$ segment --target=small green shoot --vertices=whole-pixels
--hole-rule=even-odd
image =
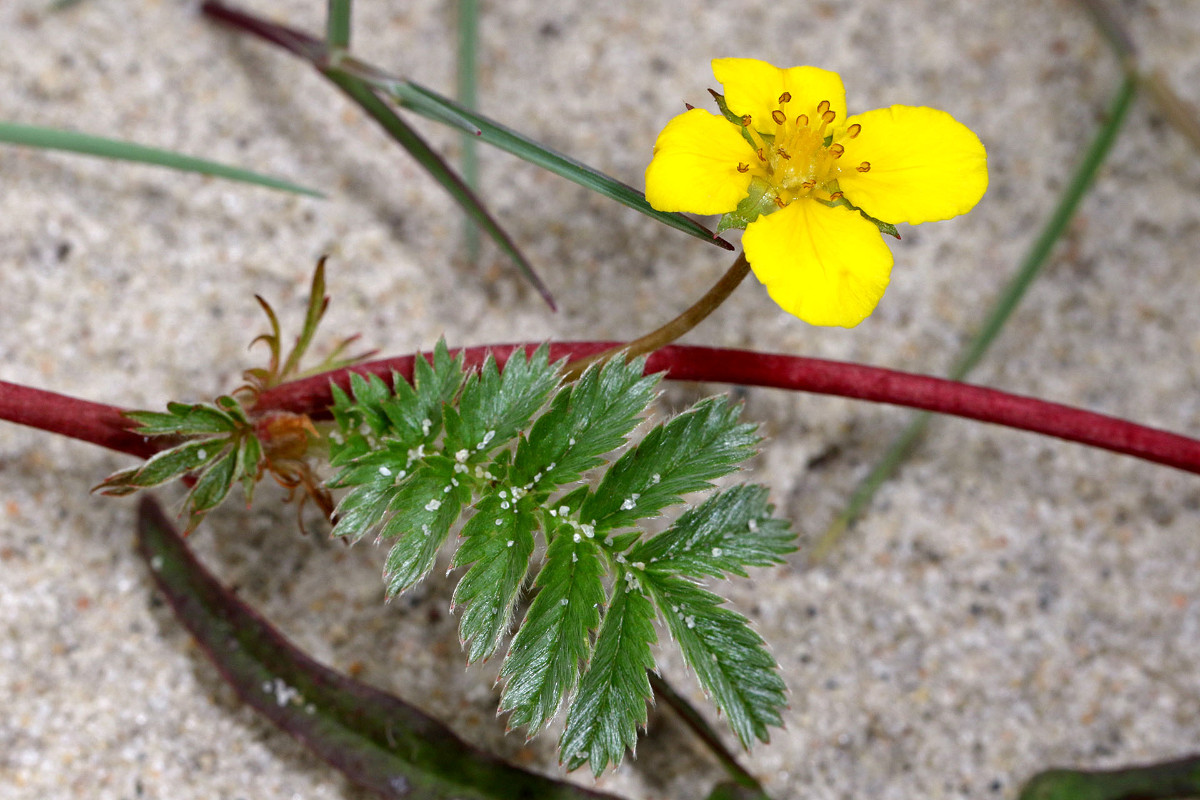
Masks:
[[[241,483],[248,505],[252,500],[254,487],[267,471],[288,490],[304,489],[304,498],[312,498],[328,518],[332,513],[332,500],[313,474],[306,459],[311,441],[320,435],[308,415],[281,411],[256,412],[254,406],[260,394],[278,384],[317,371],[339,369],[367,357],[370,353],[348,358],[342,355],[357,335],[339,341],[330,354],[309,371],[300,367],[330,301],[325,292],[325,257],[321,257],[313,274],[303,327],[287,357],[282,357],[282,333],[276,313],[262,297],[255,295],[269,322],[271,331],[252,340],[267,343],[270,353],[267,367],[244,370],[244,384],[231,395],[220,396],[211,404],[168,403],[167,412],[131,411],[124,415],[136,424],[136,432],[144,436],[164,436],[183,441],[156,454],[140,466],[115,473],[93,489],[105,495],[122,496],[187,476],[194,482],[182,505],[188,517],[186,532],[194,530],[207,513],[223,501],[236,483]]]

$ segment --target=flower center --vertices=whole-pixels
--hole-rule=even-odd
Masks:
[[[764,174],[774,191],[776,204],[783,207],[795,200],[807,197],[832,203],[842,197],[836,181],[843,168],[839,161],[844,152],[843,145],[833,140],[847,138],[852,139],[859,135],[862,126],[855,124],[835,133],[831,127],[837,118],[826,99],[817,105],[815,117],[811,119],[807,114],[789,116],[787,107],[792,101],[791,93],[785,91],[779,98],[777,108],[771,112],[771,123],[763,130],[755,126],[749,115],[743,116],[741,121],[748,137],[757,148],[757,173]],[[870,163],[864,162],[854,168],[860,171],[869,171]],[[739,171],[749,171],[749,165],[739,165]]]

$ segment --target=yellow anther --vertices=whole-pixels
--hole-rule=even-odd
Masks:
[[[774,199],[774,203],[780,208],[785,208],[787,204],[781,197],[777,196]]]
[[[752,119],[750,115],[746,114],[741,117],[741,125],[744,127],[748,127],[751,125]]]
[[[830,194],[830,201],[837,201],[843,197],[843,192],[839,191]]]
[[[802,127],[807,127],[809,124],[809,119],[807,115],[801,114],[796,118],[796,122],[797,126]]]
[[[786,160],[792,158],[786,151],[783,147],[777,147],[776,152],[780,157]]]
[[[743,163],[739,163],[736,170],[740,173],[744,173],[748,172],[750,168],[749,164]]]
[[[846,131],[847,137],[852,139],[858,136],[861,131],[861,125],[856,123],[849,126]]]
[[[786,121],[786,117],[783,111],[776,109],[771,112],[772,118],[778,125],[783,125]]]
[[[785,91],[779,96],[778,101],[781,105],[791,101],[792,97],[790,93]]]
[[[843,155],[844,151],[844,147],[840,144],[835,143],[829,147],[829,151],[835,158],[839,158]]]
[[[816,180],[811,179],[804,181],[801,185],[803,189],[810,190],[816,186]]]
[[[817,111],[818,115],[823,116],[830,108],[830,104],[828,100],[823,100],[817,107]]]
[[[767,160],[766,156],[765,156],[763,148],[759,148],[757,151],[757,154],[760,161],[766,162]]]
[[[856,168],[857,171],[865,173],[869,171],[871,166],[869,162],[863,161]]]
[[[831,123],[835,120],[836,116],[835,112],[831,110],[827,110],[821,113],[822,118],[823,122],[827,124]]]

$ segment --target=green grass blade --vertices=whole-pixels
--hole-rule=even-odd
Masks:
[[[356,102],[395,140],[446,189],[467,214],[506,252],[553,310],[555,305],[549,291],[511,239],[491,216],[478,198],[434,150],[384,102],[366,82],[340,69],[332,68],[322,72]]]
[[[331,49],[346,49],[350,46],[351,32],[351,12],[352,0],[329,0],[327,11],[326,44]]]
[[[341,86],[344,80],[355,79],[394,98],[401,106],[430,119],[479,136],[488,143],[682,231],[731,251],[734,247],[700,224],[681,214],[655,211],[646,201],[641,192],[575,160],[547,148],[526,137],[426,88],[395,76],[343,53],[331,54],[323,42],[303,32],[231,8],[216,0],[206,0],[201,5],[202,13],[244,32],[253,34],[273,43],[306,60]]]
[[[476,55],[478,44],[478,0],[458,0],[458,40],[456,82],[456,93],[459,104],[471,110],[477,109],[477,70]],[[465,184],[476,192],[479,187],[479,168],[476,132],[464,132],[461,137],[461,171]],[[480,252],[480,242],[477,226],[468,223],[463,230],[468,263],[477,263]]]
[[[978,364],[1048,260],[1055,244],[1067,227],[1106,158],[1137,93],[1137,78],[1129,76],[1125,78],[1111,104],[1105,123],[1095,136],[1071,178],[1055,209],[1027,253],[1019,269],[991,309],[979,330],[968,344],[950,372],[950,380],[961,380]],[[880,486],[885,483],[904,460],[929,423],[929,413],[922,412],[914,416],[908,427],[892,442],[884,456],[858,485],[846,506],[814,546],[811,557],[815,562],[827,555],[848,528],[869,504]]]
[[[700,224],[681,214],[657,211],[646,202],[643,193],[576,160],[548,148],[533,140],[431,90],[411,82],[392,81],[385,87],[402,106],[418,114],[444,123],[448,116],[460,118],[479,130],[481,140],[491,145],[684,232],[729,250],[733,247]]]
[[[320,192],[283,180],[246,170],[147,146],[65,130],[0,122],[0,142],[19,145],[66,151],[116,160],[121,160],[160,166],[182,171],[194,172],[319,198],[324,197]]]
[[[1200,756],[1191,755],[1177,760],[1110,770],[1089,770],[1053,769],[1037,774],[1022,786],[1018,800],[1168,800],[1175,798],[1200,797]]]

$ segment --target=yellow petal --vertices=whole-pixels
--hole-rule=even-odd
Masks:
[[[780,107],[779,98],[786,91],[793,97],[784,108],[789,120],[804,113],[814,122],[817,118],[816,107],[823,101],[828,101],[836,115],[835,122],[845,119],[846,114],[844,86],[838,74],[814,67],[804,66],[781,69],[765,62],[753,59],[724,58],[711,61],[714,75],[723,86],[726,103],[730,110],[739,115],[750,114],[755,130],[773,134],[776,126],[770,114]]]
[[[849,201],[872,216],[887,222],[916,224],[950,218],[969,211],[982,197],[988,185],[986,152],[978,137],[946,112],[930,108],[894,105],[889,108],[871,111],[846,120],[847,126],[858,123],[862,129],[855,139],[840,138],[845,151],[840,160],[839,186]],[[857,168],[864,162],[869,162],[869,170],[861,173]]]
[[[731,212],[747,194],[751,176],[750,172],[738,172],[739,164],[747,166],[757,161],[756,155],[737,127],[723,118],[699,109],[692,109],[672,119],[660,134],[655,145],[653,158],[645,173],[646,199],[658,211],[677,211],[708,215]]]
[[[771,297],[786,311],[813,325],[853,327],[870,315],[887,288],[893,259],[876,226],[854,211],[841,207],[829,207],[812,200],[799,200],[770,215],[760,218],[748,226],[742,240],[745,253],[755,274],[766,286]]]

